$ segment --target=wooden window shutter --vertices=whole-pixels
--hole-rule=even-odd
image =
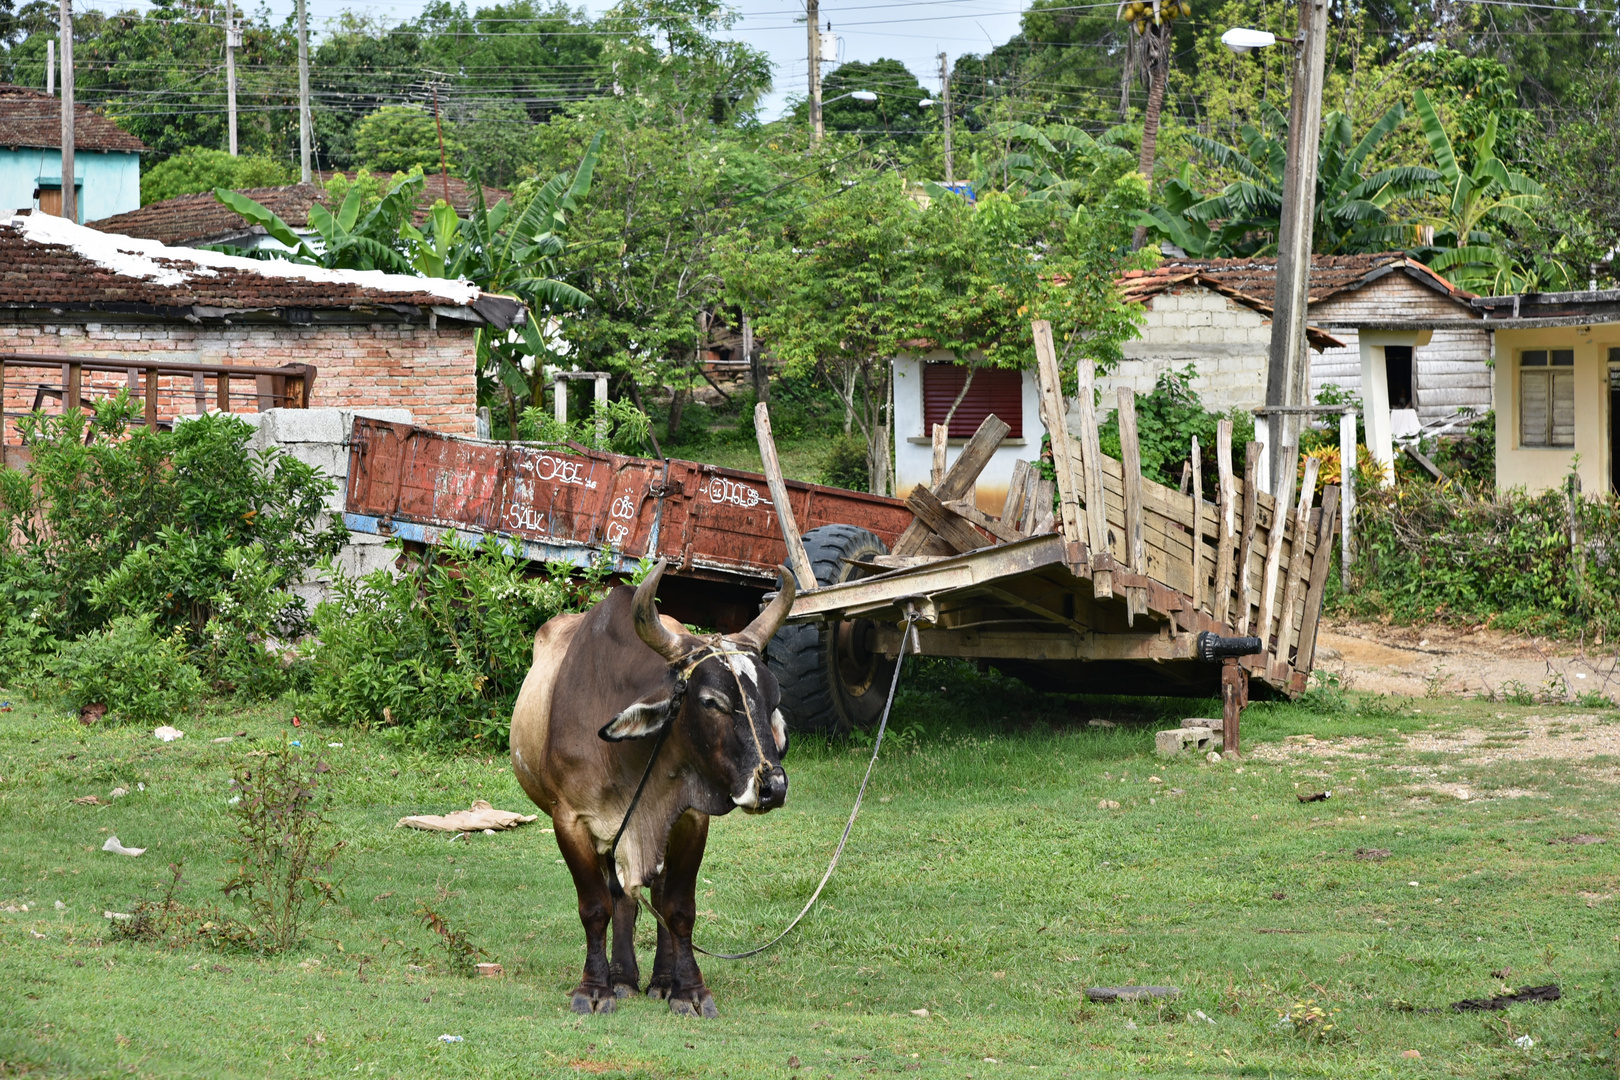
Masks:
[[[1574,447],[1574,399],[1575,380],[1573,370],[1554,370],[1548,373],[1551,389],[1550,428],[1548,445]]]
[[[1520,374],[1520,445],[1534,447],[1548,445],[1549,394],[1548,372],[1544,370],[1523,370]]]
[[[995,368],[974,369],[973,381],[950,423],[951,438],[964,439],[970,437],[988,415],[993,414],[1010,426],[1008,438],[1023,438],[1023,377],[1021,371]],[[969,369],[965,366],[949,363],[927,363],[923,367],[924,436],[932,436],[933,425],[943,423],[962,388]]]

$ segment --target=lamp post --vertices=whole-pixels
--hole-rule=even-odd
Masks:
[[[1295,42],[1289,128],[1277,253],[1276,286],[1268,363],[1265,404],[1269,409],[1305,407],[1309,396],[1309,346],[1306,335],[1315,192],[1317,179],[1327,23],[1327,0],[1301,0],[1298,31]],[[1299,414],[1272,413],[1268,418],[1263,485],[1274,492],[1283,488],[1281,470],[1286,467],[1284,446],[1298,446]],[[1274,34],[1234,27],[1221,40],[1237,54],[1277,43]]]

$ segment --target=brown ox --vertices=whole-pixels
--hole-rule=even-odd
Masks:
[[[571,998],[576,1013],[610,1012],[618,998],[640,990],[634,943],[637,889],[647,885],[660,922],[649,996],[669,999],[672,1012],[713,1017],[717,1011],[692,954],[691,935],[695,913],[695,887],[711,817],[739,807],[757,814],[783,805],[788,785],[780,760],[787,743],[778,684],[760,653],[790,611],[795,594],[790,573],[779,596],[740,634],[699,638],[656,610],[653,602],[664,568],[662,561],[638,589],[620,585],[588,612],[554,617],[537,632],[532,665],[515,704],[510,738],[514,772],[527,794],[554,820],[556,840],[574,881],[587,942],[584,973]],[[644,775],[647,782],[609,866],[609,852]],[[608,922],[614,926],[611,965],[603,945]],[[611,888],[610,870],[615,869],[623,891]]]

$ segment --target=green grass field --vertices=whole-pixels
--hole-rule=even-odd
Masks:
[[[403,814],[448,812],[482,796],[503,809],[529,810],[502,755],[404,752],[373,732],[293,730],[286,708],[222,708],[176,721],[186,739],[166,746],[141,728],[85,728],[47,705],[19,702],[0,727],[0,1076],[729,1077],[1612,1077],[1617,1076],[1616,761],[1512,760],[1527,715],[1569,715],[1569,732],[1620,721],[1615,714],[1454,701],[1350,699],[1334,713],[1260,703],[1247,714],[1244,764],[1154,758],[1151,730],[1212,704],[1043,697],[962,669],[922,664],[907,673],[896,724],[840,872],[800,932],[760,959],[704,964],[722,1016],[710,1022],[674,1018],[661,1002],[632,998],[610,1016],[577,1017],[566,1010],[583,953],[573,891],[543,819],[516,832],[457,840],[393,827]],[[291,736],[330,751],[345,897],[316,920],[304,948],[275,958],[114,941],[103,913],[158,894],[171,861],[184,865],[183,901],[216,902],[228,852],[230,767],[245,754]],[[775,932],[809,895],[837,839],[868,749],[801,739],[787,758],[793,788],[785,811],[717,821],[703,873],[698,942],[716,950],[747,946]],[[426,902],[506,968],[500,980],[451,976],[437,938],[411,916]],[[1408,747],[1406,735],[1445,735],[1468,727],[1494,731],[1492,763]],[[1563,1000],[1488,1013],[1454,1013],[1447,1003],[1555,981]],[[1082,987],[1127,983],[1177,985],[1172,1003],[1087,1004]],[[1280,1012],[1308,998],[1338,1017],[1322,1038],[1279,1024]],[[1350,741],[1351,754],[1283,753],[1287,735]],[[149,851],[133,859],[100,851],[108,834]],[[1471,789],[1467,801],[1426,788],[1433,774]],[[100,807],[70,801],[120,786],[132,793]],[[1550,843],[1580,832],[1608,838],[1605,844]],[[1324,789],[1330,800],[1301,804],[1296,793]]]

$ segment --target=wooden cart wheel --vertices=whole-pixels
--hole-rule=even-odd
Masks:
[[[895,662],[869,647],[873,637],[871,620],[860,619],[833,623],[783,627],[767,648],[767,660],[778,679],[782,690],[781,710],[791,730],[822,733],[845,732],[874,725],[880,716]],[[827,525],[810,530],[802,537],[819,585],[829,585],[864,576],[870,572],[851,561],[888,553],[881,539],[866,530],[850,525]]]

